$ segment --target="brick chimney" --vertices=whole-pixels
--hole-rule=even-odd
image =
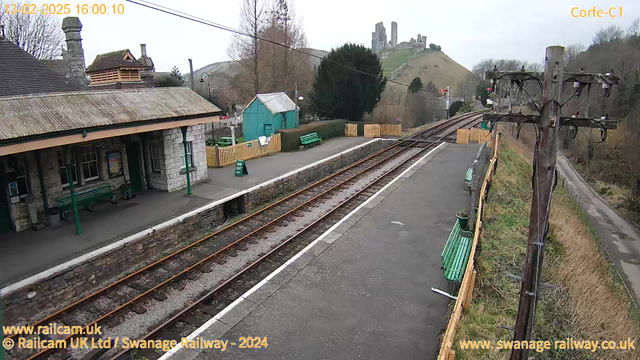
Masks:
[[[65,17],[62,22],[62,29],[65,34],[66,39],[67,49],[63,54],[63,58],[70,65],[70,70],[69,77],[81,84],[86,85],[88,84],[85,68],[85,61],[81,35],[82,25],[78,17]]]

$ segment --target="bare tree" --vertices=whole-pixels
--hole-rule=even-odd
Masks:
[[[600,29],[593,38],[593,44],[596,45],[608,42],[612,42],[616,40],[621,39],[624,35],[624,31],[619,27],[614,25],[608,26],[610,27]]]
[[[472,68],[472,72],[478,76],[482,79],[485,79],[486,73],[488,71],[492,69],[494,64],[494,60],[492,59],[483,59]]]
[[[32,14],[17,12],[13,13],[12,9],[22,9],[24,5],[28,6],[28,4],[21,1],[11,2],[0,0],[0,24],[5,25],[5,37],[19,47],[32,55],[38,59],[52,59],[61,55],[61,51],[64,40],[63,34],[57,17],[42,13]]]
[[[637,18],[632,21],[627,29],[627,36],[631,37],[634,36],[640,36],[640,18]]]
[[[297,19],[293,3],[285,0],[278,0],[273,6],[268,24],[263,31],[262,37],[276,43],[284,45],[284,47],[271,43],[265,43],[264,72],[265,78],[263,82],[270,84],[270,91],[287,91],[292,95],[295,83],[302,90],[310,90],[313,74],[311,64],[305,55],[286,48],[301,49],[306,48],[307,44],[302,22]]]
[[[565,64],[569,64],[576,60],[579,54],[585,51],[585,46],[581,44],[577,43],[573,44],[569,44],[565,49]]]
[[[244,0],[240,14],[240,31],[249,35],[249,36],[236,35],[229,47],[228,52],[229,56],[240,63],[245,70],[242,72],[243,78],[240,84],[248,84],[251,88],[241,89],[244,95],[256,95],[260,90],[260,74],[259,63],[261,58],[262,42],[258,38],[263,30],[266,13],[264,9],[265,7],[261,0]],[[252,92],[252,94],[247,93]]]

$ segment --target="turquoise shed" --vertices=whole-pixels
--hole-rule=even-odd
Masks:
[[[283,92],[278,93],[258,94],[246,107],[243,113],[243,132],[245,141],[250,141],[255,140],[261,136],[269,136],[278,130],[283,129],[291,129],[299,127],[299,120],[297,117],[297,108],[294,102]]]

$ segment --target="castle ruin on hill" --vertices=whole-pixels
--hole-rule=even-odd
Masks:
[[[412,37],[409,41],[398,43],[398,28],[397,24],[394,20],[391,24],[391,40],[388,41],[386,30],[382,22],[375,24],[375,30],[372,34],[372,43],[371,48],[374,53],[379,54],[388,50],[408,50],[421,51],[426,49],[427,37],[420,34],[417,35],[417,39]]]

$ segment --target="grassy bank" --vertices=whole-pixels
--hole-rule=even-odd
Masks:
[[[621,284],[612,280],[614,272],[601,251],[599,240],[590,226],[587,217],[576,207],[562,187],[554,191],[549,235],[546,244],[541,288],[533,340],[563,340],[570,337],[581,340],[615,340],[638,339],[639,330],[636,311],[630,311],[631,304]],[[509,353],[504,350],[460,350],[457,340],[511,340],[513,335],[501,326],[514,327],[517,310],[520,282],[514,278],[522,273],[528,230],[531,195],[531,151],[505,135],[501,141],[498,170],[493,180],[484,215],[484,231],[477,256],[477,277],[472,306],[462,317],[456,336],[455,348],[457,359],[505,359]],[[640,359],[640,351],[600,350],[594,353],[584,350],[551,350],[539,353],[531,352],[531,358],[540,359]]]
[[[609,205],[618,212],[621,216],[637,225],[640,225],[640,200],[634,194],[633,189],[627,186],[612,182],[601,180],[601,177],[597,176],[590,172],[586,165],[582,163],[578,164],[575,157],[568,158],[574,167],[592,188],[601,195]]]

